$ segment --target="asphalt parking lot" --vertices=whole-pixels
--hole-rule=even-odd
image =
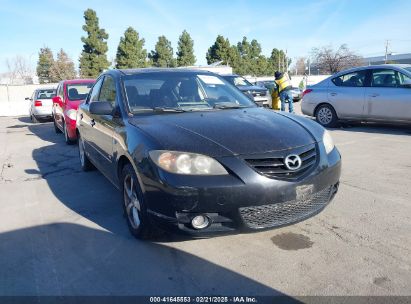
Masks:
[[[66,146],[62,135],[55,134],[52,123],[33,124],[23,117],[0,117],[0,124],[0,274],[0,295],[263,295],[284,294],[292,296],[315,295],[411,295],[411,156],[411,128],[376,126],[357,126],[330,130],[343,158],[343,168],[340,190],[333,202],[321,213],[313,218],[289,227],[252,234],[233,235],[197,240],[180,239],[175,237],[159,242],[140,242],[129,234],[120,204],[120,193],[97,171],[86,173],[80,171],[76,146]]]

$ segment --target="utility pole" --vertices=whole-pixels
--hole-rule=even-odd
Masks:
[[[388,52],[389,40],[386,40],[385,49],[385,64],[387,64],[388,58]]]

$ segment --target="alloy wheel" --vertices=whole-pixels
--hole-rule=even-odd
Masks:
[[[134,178],[131,174],[127,174],[124,179],[124,186],[123,184],[124,192],[124,200],[125,208],[129,222],[134,229],[138,229],[140,225],[141,221],[141,206],[135,188],[135,182]]]
[[[323,107],[318,111],[317,116],[320,123],[324,125],[328,125],[332,121],[333,117],[333,114],[331,110],[327,107]]]

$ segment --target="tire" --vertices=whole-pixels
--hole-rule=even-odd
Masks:
[[[319,106],[315,113],[316,121],[323,126],[326,127],[332,128],[337,126],[338,124],[338,118],[336,113],[334,109],[331,105],[327,104],[322,104],[324,105]]]
[[[126,218],[128,227],[132,235],[138,239],[144,240],[145,239],[150,239],[154,237],[156,230],[151,223],[149,217],[148,219],[147,210],[144,201],[143,195],[138,182],[134,169],[131,164],[127,164],[122,168],[121,179],[121,186],[124,214]]]
[[[75,141],[74,141],[69,138],[66,126],[66,124],[63,120],[63,124],[64,136],[66,144],[71,145],[75,143]]]
[[[87,156],[85,152],[85,147],[84,142],[81,137],[79,133],[78,135],[78,142],[79,154],[81,169],[86,172],[89,171],[93,170],[95,168]]]
[[[37,118],[32,114],[31,113],[30,118],[32,123],[38,123],[39,122]]]
[[[53,117],[53,122],[56,135],[57,134],[63,133],[62,132],[58,127],[54,118]]]

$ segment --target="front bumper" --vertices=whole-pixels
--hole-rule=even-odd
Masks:
[[[225,157],[218,159],[226,168],[234,168],[229,176],[215,176],[211,177],[174,175],[160,170],[143,173],[142,178],[144,195],[150,217],[153,222],[162,228],[181,232],[195,236],[204,236],[227,232],[244,232],[283,226],[303,220],[318,213],[327,206],[337,192],[341,170],[341,163],[339,151],[335,149],[327,156],[321,147],[320,156],[318,164],[309,174],[300,179],[294,180],[281,180],[269,178],[259,174],[241,159],[234,157]],[[191,219],[198,214],[206,215],[210,220],[211,224],[205,229],[197,230],[191,226]]]

